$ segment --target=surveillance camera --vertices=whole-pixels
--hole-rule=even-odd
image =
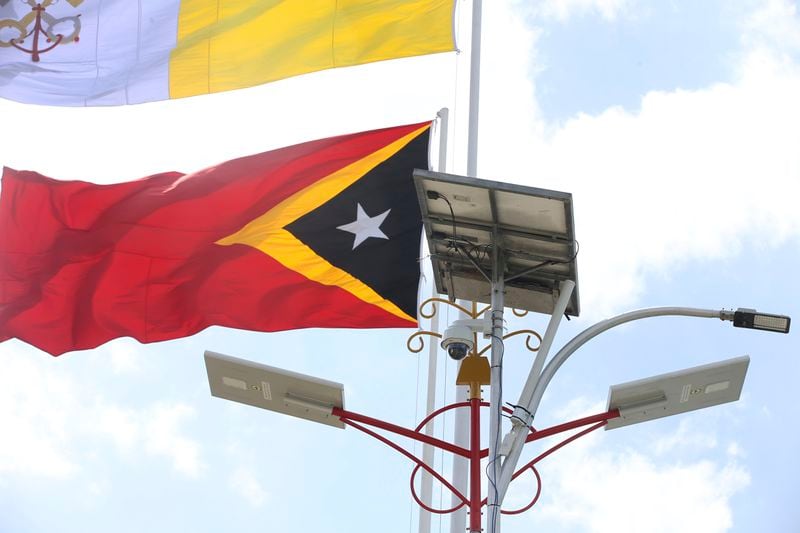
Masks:
[[[443,349],[447,350],[448,356],[455,360],[460,360],[465,358],[474,345],[473,338],[473,331],[469,326],[455,324],[448,327],[445,331],[441,345]]]
[[[465,343],[461,342],[451,342],[447,348],[447,352],[450,357],[455,360],[461,360],[465,358],[469,350],[469,346]]]

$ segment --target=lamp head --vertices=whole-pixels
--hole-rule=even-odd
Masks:
[[[789,333],[791,319],[789,316],[764,313],[759,312],[753,309],[739,308],[733,314],[733,323],[734,327],[753,329],[783,333]]]

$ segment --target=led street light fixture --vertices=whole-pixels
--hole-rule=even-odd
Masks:
[[[608,430],[659,418],[735,401],[739,399],[749,363],[749,357],[744,356],[613,386],[609,390],[608,410],[619,409],[620,417],[609,420],[604,429]]]
[[[339,417],[332,415],[332,408],[344,408],[343,385],[325,380],[209,351],[204,355],[210,389],[213,396],[312,421],[344,429],[345,425]]]
[[[736,327],[785,333],[789,332],[791,320],[789,316],[761,313],[753,309],[741,308],[735,311],[733,318],[733,325]]]

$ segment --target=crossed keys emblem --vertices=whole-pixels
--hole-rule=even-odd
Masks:
[[[31,7],[31,11],[18,20],[10,19],[0,19],[0,47],[13,47],[30,55],[33,62],[40,62],[40,55],[50,51],[59,45],[79,41],[79,35],[81,27],[79,15],[57,18],[46,12],[47,8],[60,0],[21,0]],[[72,7],[77,7],[84,0],[66,0]],[[33,37],[29,48],[23,45],[29,37]],[[10,0],[0,0],[0,7],[4,6]],[[39,45],[43,37],[46,43],[44,48]],[[17,36],[5,37],[16,32]]]

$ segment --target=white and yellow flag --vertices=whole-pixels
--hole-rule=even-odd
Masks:
[[[0,97],[26,103],[73,106],[118,105],[170,99],[248,87],[293,76],[331,68],[454,50],[453,13],[455,0],[0,0]]]

